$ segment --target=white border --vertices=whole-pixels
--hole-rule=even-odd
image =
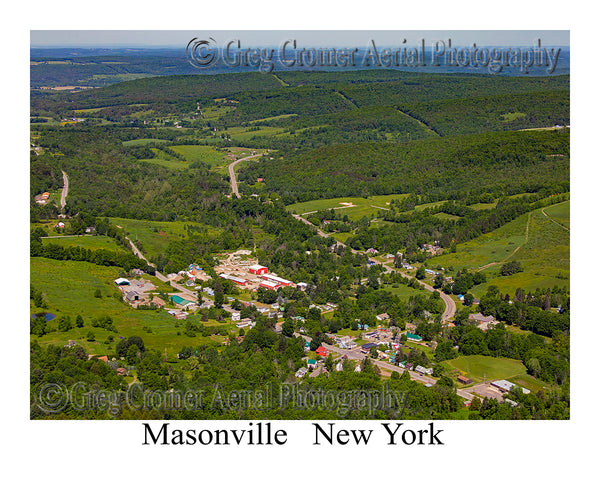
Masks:
[[[10,239],[4,252],[3,300],[9,307],[4,322],[11,325],[5,336],[3,411],[8,421],[3,433],[10,450],[5,452],[6,466],[18,467],[20,472],[54,478],[77,474],[89,478],[140,474],[154,478],[188,474],[192,476],[254,476],[305,478],[376,476],[395,477],[407,475],[502,478],[508,475],[553,478],[569,476],[591,464],[597,448],[595,410],[591,400],[597,398],[596,364],[590,354],[598,337],[593,278],[597,265],[595,223],[597,199],[597,145],[591,143],[597,136],[598,122],[588,112],[597,112],[595,36],[592,11],[580,11],[572,4],[554,1],[531,4],[519,1],[506,1],[490,4],[478,2],[431,2],[408,5],[403,2],[386,3],[334,4],[313,1],[272,3],[268,8],[259,2],[229,2],[222,4],[106,1],[101,3],[36,1],[16,6],[18,13],[6,14],[10,29],[2,32],[5,55],[3,74],[4,111],[2,117],[4,141],[5,188],[3,198],[6,213],[4,235]],[[143,430],[139,422],[32,422],[28,420],[28,383],[24,373],[28,364],[28,336],[23,334],[23,310],[27,311],[28,257],[28,182],[28,87],[29,29],[37,29],[265,29],[423,29],[432,30],[448,29],[571,29],[572,107],[572,260],[573,324],[572,361],[572,420],[564,422],[434,422],[446,431],[448,444],[444,447],[388,447],[377,441],[366,447],[314,447],[306,422],[273,422],[289,431],[290,444],[286,449],[253,447],[229,448],[179,447],[142,447]],[[378,422],[359,422],[362,428],[378,428]],[[193,428],[195,422],[184,422],[187,428]]]

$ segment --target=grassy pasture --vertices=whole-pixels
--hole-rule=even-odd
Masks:
[[[406,285],[402,284],[390,284],[390,285],[381,286],[381,290],[388,291],[399,297],[403,300],[408,300],[410,297],[418,295],[429,295],[429,292],[422,290],[417,290]]]
[[[570,228],[570,202],[564,202],[550,206],[543,209],[546,215],[552,219],[556,221],[562,225],[566,228]]]
[[[528,214],[521,216],[514,220],[495,230],[470,241],[457,245],[457,252],[436,257],[434,262],[440,265],[446,269],[451,266],[456,270],[464,267],[471,268],[478,268],[493,262],[501,262],[525,242],[525,232]]]
[[[488,276],[488,282],[473,288],[472,293],[476,296],[481,296],[490,285],[496,285],[503,292],[513,294],[517,287],[523,287],[526,291],[538,288],[550,288],[556,285],[569,287],[570,256],[569,231],[551,220],[554,219],[563,225],[569,224],[569,201],[544,208],[547,214],[557,216],[547,217],[539,209],[523,215],[494,231],[457,246],[457,253],[438,256],[435,262],[446,268],[453,266],[455,270],[463,267],[476,268],[487,267],[482,269]],[[520,261],[523,267],[523,272],[508,276],[499,276],[499,270],[502,263],[513,260]]]
[[[46,238],[42,239],[43,244],[54,243],[63,247],[79,247],[91,250],[103,249],[122,252],[130,252],[122,246],[116,243],[114,239],[106,236],[101,236],[87,235],[85,236],[77,236],[73,237],[69,236],[56,236],[52,238]]]

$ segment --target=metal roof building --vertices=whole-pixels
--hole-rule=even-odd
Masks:
[[[262,278],[269,281],[278,283],[286,286],[291,285],[294,283],[290,281],[277,276],[273,274],[265,274],[261,276],[263,277]]]

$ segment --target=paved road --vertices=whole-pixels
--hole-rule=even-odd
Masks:
[[[262,152],[261,154],[257,154],[242,158],[239,159],[231,163],[228,168],[232,191],[232,194],[239,198],[240,196],[238,189],[234,168],[238,163],[257,157],[262,156]]]
[[[63,210],[66,204],[66,198],[68,194],[69,183],[68,178],[68,177],[65,171],[62,171],[63,179],[63,189],[62,189],[60,202],[61,206],[61,211]]]
[[[425,384],[429,384],[433,385],[438,381],[430,376],[420,374],[416,372],[408,370],[385,361],[371,359],[372,363],[383,369],[390,371],[395,371],[401,374],[408,371],[412,380]],[[346,355],[348,359],[362,361],[367,356],[360,351],[360,346],[350,349],[342,349],[326,343],[322,344],[325,349],[340,355]],[[462,391],[457,389],[456,394],[461,397],[469,401],[473,399],[474,395],[468,392]],[[300,336],[307,341],[310,341],[310,337],[296,333],[295,336]]]
[[[449,321],[450,318],[454,317],[456,310],[456,305],[454,301],[450,296],[446,294],[439,290],[440,298],[445,302],[445,310],[442,316],[442,322]],[[410,278],[414,278],[406,273],[401,271],[396,270],[389,265],[381,262],[375,259],[371,259],[377,264],[382,265],[387,273],[395,272],[396,273],[400,273],[403,277]],[[423,286],[427,290],[431,292],[436,290],[430,285],[422,281],[418,280],[416,281]]]

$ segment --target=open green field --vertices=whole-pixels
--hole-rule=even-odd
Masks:
[[[154,158],[145,159],[141,159],[141,161],[161,166],[172,169],[179,170],[184,170],[188,168],[191,162],[181,160],[172,156],[165,152],[159,149],[155,148],[151,148],[155,155]]]
[[[408,300],[411,296],[422,295],[428,295],[428,292],[423,290],[419,290],[409,287],[406,285],[400,283],[398,284],[386,285],[381,287],[381,290],[388,291],[398,296],[403,300]]]
[[[557,204],[542,209],[549,218],[557,222],[567,229],[571,228],[570,227],[570,202],[565,202]]]
[[[457,253],[438,256],[435,261],[445,268],[453,266],[455,271],[463,267],[479,269],[488,275],[488,282],[473,288],[472,292],[476,297],[482,295],[490,285],[495,285],[503,292],[511,294],[519,287],[527,291],[538,288],[550,288],[555,285],[568,287],[570,274],[570,242],[568,226],[569,220],[569,201],[539,209],[523,215],[494,231],[457,246]],[[499,270],[502,263],[513,260],[521,262],[523,272],[508,276],[499,276]],[[548,216],[544,215],[543,209]]]
[[[331,234],[332,237],[339,242],[344,243],[344,245],[351,236],[352,236],[352,232],[343,232],[339,233],[335,233]]]
[[[166,347],[168,356],[174,356],[184,345],[196,345],[206,343],[220,343],[221,337],[204,337],[198,336],[191,338],[183,334],[176,335],[182,328],[175,327],[176,320],[164,310],[150,311],[137,310],[128,306],[119,299],[120,293],[113,280],[118,277],[119,268],[99,266],[85,262],[59,261],[39,257],[30,259],[32,275],[31,282],[35,288],[42,291],[48,305],[47,312],[53,313],[58,317],[47,323],[58,331],[58,320],[61,316],[70,315],[72,324],[79,313],[84,319],[84,328],[74,328],[66,332],[52,332],[41,337],[30,336],[41,344],[65,345],[71,339],[84,347],[89,353],[103,355],[113,353],[120,336],[126,337],[136,335],[141,337],[147,347],[164,352]],[[109,314],[119,333],[110,332],[104,329],[91,327],[91,319]],[[87,342],[86,337],[89,330],[95,334],[95,342]],[[105,344],[109,334],[113,336],[114,343]],[[103,296],[97,299],[94,294],[98,288]],[[163,284],[153,277],[151,282],[158,286]],[[144,332],[143,327],[149,327],[153,333]],[[228,324],[220,324],[236,329],[232,322]],[[199,320],[200,316],[192,315],[192,319]],[[33,314],[41,309],[32,309]]]
[[[525,242],[525,237],[528,217],[527,213],[495,230],[470,241],[457,245],[457,249],[456,253],[442,255],[435,258],[435,263],[447,269],[449,266],[453,266],[455,270],[463,268],[479,268],[494,262],[499,262],[503,261],[512,254],[516,248],[522,246]],[[483,270],[487,273],[488,269]]]
[[[232,140],[243,141],[248,140],[254,137],[270,137],[282,133],[282,129],[275,127],[261,126],[259,127],[229,127],[226,132],[226,133],[230,135]]]
[[[485,373],[485,382],[504,379],[509,380],[509,379],[526,373],[526,367],[518,360],[499,357],[494,357],[479,355],[471,355],[467,356],[461,356],[451,360],[441,362],[452,370],[457,370],[464,373],[476,383],[483,382]]]
[[[216,166],[228,163],[227,154],[226,152],[217,150],[214,147],[202,145],[178,145],[169,147],[174,151],[184,156],[187,161],[190,162],[200,161],[211,166]]]
[[[122,252],[130,252],[126,248],[116,243],[114,239],[106,236],[84,235],[86,236],[56,236],[53,238],[43,238],[41,243],[53,243],[65,247],[79,247],[92,250],[103,249]]]
[[[406,197],[408,194],[396,194],[390,195],[374,196],[366,198],[358,197],[344,197],[328,199],[322,199],[299,203],[287,206],[287,210],[301,215],[316,211],[334,208],[339,214],[348,215],[350,220],[358,220],[365,216],[376,215],[379,209],[389,209],[389,202],[393,199],[400,199]]]
[[[187,234],[184,228],[186,224],[190,225],[199,226],[200,224],[189,222],[179,222],[181,221],[167,222],[118,218],[114,217],[109,219],[111,223],[121,226],[128,233],[129,238],[134,241],[139,240],[142,244],[145,250],[148,255],[156,255],[163,251],[170,241],[186,238]],[[219,235],[219,230],[213,227],[202,225],[206,235]]]

